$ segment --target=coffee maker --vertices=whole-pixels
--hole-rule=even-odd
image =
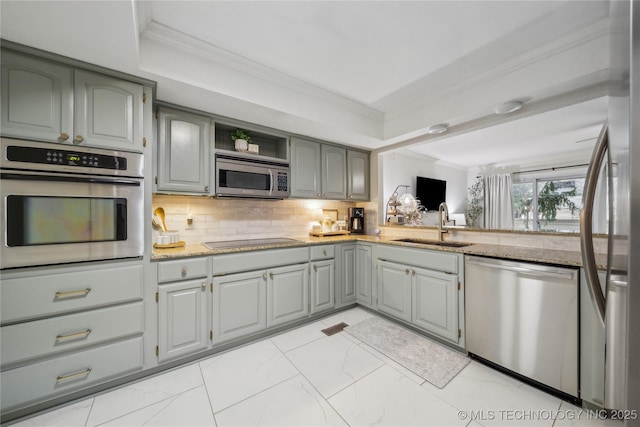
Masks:
[[[348,209],[349,215],[349,221],[348,223],[349,227],[349,231],[353,234],[364,234],[365,223],[364,212],[364,208],[358,207]]]

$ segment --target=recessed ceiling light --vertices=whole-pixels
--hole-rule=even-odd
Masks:
[[[437,124],[432,126],[428,129],[428,133],[431,134],[439,134],[443,133],[447,131],[449,125],[445,123],[441,123],[443,124]]]
[[[507,114],[512,113],[519,110],[523,107],[523,103],[519,101],[511,101],[500,105],[495,108],[495,113],[498,114]]]

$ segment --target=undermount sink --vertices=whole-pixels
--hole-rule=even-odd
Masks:
[[[440,246],[447,247],[452,247],[456,248],[469,246],[473,245],[470,243],[456,242],[442,241],[428,240],[408,238],[401,239],[396,239],[392,241],[401,242],[419,244]]]

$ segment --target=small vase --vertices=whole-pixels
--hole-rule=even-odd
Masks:
[[[235,142],[235,150],[238,151],[242,151],[246,152],[248,149],[248,143],[246,140],[242,139],[236,139]]]

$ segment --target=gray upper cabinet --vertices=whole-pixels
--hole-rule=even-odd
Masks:
[[[339,147],[330,145],[322,144],[321,148],[322,162],[322,172],[321,176],[322,188],[322,198],[326,199],[339,200],[346,199],[347,195],[347,166],[346,149]]]
[[[75,135],[73,139],[73,143],[109,149],[136,151],[142,151],[143,137],[143,89],[141,85],[98,74],[79,70],[75,70]]]
[[[370,197],[369,182],[370,176],[369,167],[370,157],[369,153],[351,150],[347,150],[347,200],[368,201]]]
[[[368,200],[369,195],[368,186],[369,173],[367,153],[355,151],[351,156],[351,162],[354,166],[353,171],[348,168],[348,150],[339,146],[312,141],[297,137],[291,137],[291,197],[339,200]],[[351,198],[348,193],[348,187],[351,188]]]
[[[319,143],[298,138],[291,138],[291,197],[308,198],[321,198],[322,194],[321,183],[321,171],[322,167],[321,156],[321,146]]]
[[[33,140],[89,146],[110,149],[142,152],[143,147],[143,85],[104,75],[73,68],[44,60],[3,50],[2,55],[2,135]]]
[[[1,86],[2,90],[1,105],[1,129],[3,136],[38,140],[50,142],[70,143],[73,132],[73,69],[64,66],[2,50],[2,57]]]
[[[192,193],[209,193],[209,171],[210,133],[211,123],[208,117],[171,109],[161,108],[158,115],[158,136],[159,142],[157,180],[157,187],[159,191],[187,192]]]

